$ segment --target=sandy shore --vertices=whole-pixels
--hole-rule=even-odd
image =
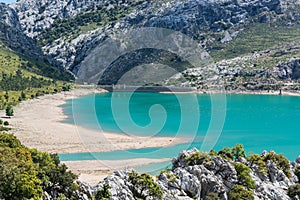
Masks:
[[[60,122],[66,118],[60,105],[65,104],[66,100],[79,97],[83,95],[98,93],[105,91],[90,89],[77,89],[73,91],[42,96],[37,99],[27,100],[14,108],[15,116],[8,120],[13,128],[12,132],[20,139],[23,144],[29,147],[52,153],[64,154],[82,152],[103,152],[116,150],[137,149],[141,148],[162,147],[179,143],[186,142],[187,139],[167,137],[142,137],[130,136],[123,134],[106,133],[101,131],[87,129],[70,124]],[[166,160],[137,159],[137,160],[109,161],[109,164],[101,165],[99,161],[88,161],[66,162],[69,168],[80,174],[80,179],[86,182],[93,184],[100,181],[104,177],[110,174],[115,170],[133,167],[158,162],[162,162]],[[2,117],[3,111],[0,115]]]
[[[70,170],[77,174],[80,174],[79,179],[80,180],[86,182],[90,184],[95,185],[100,182],[99,181],[104,179],[108,174],[112,174],[115,171],[120,170],[131,169],[136,167],[150,164],[155,163],[170,161],[171,160],[167,158],[165,159],[154,159],[138,158],[140,159],[118,160],[114,160],[96,161],[98,160],[90,161],[72,161],[62,162],[64,163],[68,166]]]
[[[15,116],[9,120],[10,124],[14,127],[13,132],[22,142],[24,145],[44,151],[61,154],[64,153],[89,152],[100,152],[117,150],[134,149],[167,146],[187,141],[179,138],[165,137],[144,137],[130,136],[123,134],[108,133],[104,132],[80,127],[71,124],[61,123],[62,120],[66,119],[63,110],[60,106],[64,104],[66,100],[89,94],[102,92],[98,90],[84,89],[78,89],[74,91],[44,96],[23,102],[15,108]]]

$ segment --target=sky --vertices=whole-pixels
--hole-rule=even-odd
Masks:
[[[3,2],[9,4],[9,3],[13,3],[17,0],[0,0],[0,2]]]

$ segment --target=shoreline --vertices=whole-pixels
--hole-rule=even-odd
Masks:
[[[233,90],[229,91],[225,90],[222,91],[218,90],[202,90],[204,91],[196,90],[198,91],[188,92],[160,92],[158,93],[165,94],[232,94],[251,95],[268,95],[287,96],[300,96],[300,91],[294,91],[286,90],[282,90],[280,95],[280,91],[276,90],[268,90],[270,91],[262,90],[253,90],[255,91],[249,90],[245,91],[241,90]]]
[[[67,117],[60,106],[66,103],[67,100],[83,96],[105,92],[104,90],[94,89],[74,89],[76,90],[49,95],[42,96],[36,99],[32,99],[22,102],[14,108],[15,116],[8,120],[13,128],[12,132],[20,139],[23,144],[29,147],[34,148],[51,153],[66,154],[71,153],[94,152],[105,152],[117,150],[124,150],[160,147],[187,142],[188,140],[183,138],[163,137],[149,137],[128,135],[120,133],[113,133],[81,127],[75,125],[62,122]]]
[[[71,91],[42,96],[38,98],[25,101],[14,107],[15,116],[7,120],[12,128],[11,132],[26,146],[50,153],[64,154],[88,152],[106,152],[118,150],[122,150],[150,148],[169,146],[181,143],[185,143],[189,139],[180,138],[151,136],[147,137],[128,135],[116,133],[109,133],[85,128],[61,122],[68,117],[64,113],[61,105],[65,104],[67,100],[93,94],[104,92],[104,90],[94,89],[88,89],[76,89]],[[91,168],[91,163],[100,161],[69,161],[63,162],[73,171],[79,175],[79,180],[92,184],[99,182],[105,177],[111,174],[115,170],[130,168],[150,164],[164,162],[166,159],[147,159],[141,158],[137,160],[131,159],[121,161],[117,160],[109,161],[109,165],[102,165],[96,164]],[[127,163],[126,165],[121,163]]]

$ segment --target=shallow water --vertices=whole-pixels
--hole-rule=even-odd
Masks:
[[[243,143],[247,152],[261,153],[264,150],[273,150],[278,153],[282,153],[293,161],[300,153],[300,133],[299,129],[300,115],[300,97],[290,96],[264,95],[215,94],[213,95],[205,94],[201,95],[189,94],[180,94],[136,93],[120,92],[118,93],[104,93],[95,95],[91,95],[68,101],[63,107],[65,114],[69,116],[65,123],[74,123],[77,125],[101,131],[128,134],[150,136],[173,136],[191,138],[193,142],[185,144],[181,144],[168,147],[98,153],[63,154],[59,157],[63,160],[89,160],[98,159],[107,160],[137,158],[143,157],[148,158],[170,158],[176,156],[181,150],[195,147],[201,149],[207,150],[212,146],[216,151],[226,146],[232,146],[238,143]],[[160,164],[156,164],[152,168],[154,171]],[[143,169],[149,170],[151,164]]]

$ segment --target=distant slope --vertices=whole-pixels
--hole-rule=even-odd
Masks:
[[[300,11],[300,0],[261,0],[257,1],[245,0],[240,1],[234,0],[168,0],[164,1],[146,0],[101,1],[95,0],[44,0],[40,1],[30,0],[21,0],[9,7],[17,12],[22,32],[37,42],[52,64],[71,71],[76,74],[93,49],[102,43],[109,35],[129,29],[141,27],[155,27],[172,29],[183,33],[195,39],[201,47],[208,51],[212,58],[225,68],[219,71],[218,77],[225,80],[225,87],[229,89],[254,89],[263,88],[278,89],[283,84],[295,81],[288,79],[281,79],[278,73],[280,63],[289,63],[292,58],[297,59],[299,55],[294,52],[298,50]],[[136,58],[131,57],[127,59],[121,58],[115,62],[119,66],[108,66],[112,70],[122,66],[117,75],[110,71],[106,77],[103,83],[115,83],[120,75],[128,70]],[[205,79],[197,69],[193,74],[186,70],[187,84],[201,88],[205,88]],[[152,57],[140,57],[136,63],[146,63],[168,54],[154,54],[149,51]],[[284,56],[277,56],[275,60],[268,51],[280,53],[280,48],[285,50]],[[248,57],[252,57],[259,52],[264,55],[257,58],[255,62],[249,61]],[[229,60],[236,59],[233,66],[226,65],[222,60]],[[226,69],[235,71],[226,76]],[[163,60],[174,60],[167,55]],[[250,82],[255,85],[250,87],[246,86]],[[258,68],[251,68],[252,65],[259,66]],[[172,66],[173,62],[166,62]],[[187,65],[183,61],[182,65]],[[271,80],[266,79],[270,76]]]

